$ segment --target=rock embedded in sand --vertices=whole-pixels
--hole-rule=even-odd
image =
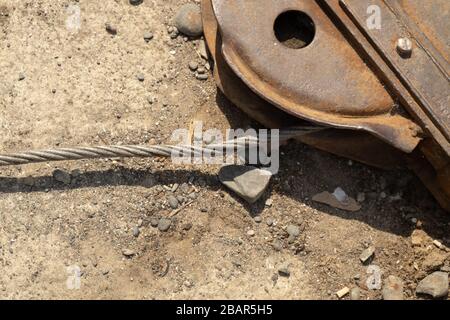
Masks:
[[[195,37],[200,37],[203,33],[203,27],[201,11],[198,5],[192,4],[188,4],[181,6],[175,18],[175,26],[177,27],[178,31],[188,36]]]
[[[269,171],[256,168],[255,167],[247,166],[230,165],[222,167],[219,173],[219,178],[222,183],[223,184],[251,204],[255,203],[263,194],[269,184],[272,175]]]
[[[444,272],[437,271],[423,279],[419,284],[416,289],[416,294],[425,294],[431,296],[436,299],[443,298],[448,296],[449,288],[449,281],[448,274]]]

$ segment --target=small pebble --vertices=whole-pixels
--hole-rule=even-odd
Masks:
[[[441,242],[437,240],[434,240],[433,243],[437,248],[441,249],[443,246]]]
[[[192,200],[198,199],[197,198],[197,194],[194,192],[191,193],[187,196]]]
[[[190,190],[190,188],[188,184],[187,183],[183,183],[180,187],[181,192],[185,193],[183,194],[188,194]]]
[[[372,246],[370,246],[370,247],[366,249],[361,253],[360,257],[360,261],[364,264],[365,264],[373,257],[375,252],[375,248]]]
[[[153,217],[150,221],[150,224],[151,226],[156,228],[157,226],[158,228],[159,220],[155,218],[154,219]]]
[[[136,254],[134,250],[128,249],[123,249],[122,252],[123,255],[127,257],[131,257],[135,255]]]
[[[151,41],[154,37],[153,33],[149,32],[144,34],[144,39],[147,43]]]
[[[189,64],[189,69],[194,72],[198,69],[198,63],[194,61],[191,61]]]
[[[208,74],[198,74],[196,77],[197,80],[205,81],[208,80],[209,76],[208,78]]]
[[[159,220],[158,224],[158,228],[161,232],[165,232],[168,231],[172,223],[170,219],[163,218]]]
[[[273,247],[275,251],[280,252],[283,248],[283,244],[278,240],[274,240],[272,243],[272,247]]]
[[[300,234],[300,229],[298,226],[294,225],[289,225],[286,229],[286,231],[289,235],[288,242],[290,243],[294,243],[296,239]]]
[[[249,230],[247,233],[248,236],[253,237],[255,235],[255,231],[253,230]]]
[[[143,0],[130,0],[130,2],[129,0],[130,4],[135,6],[139,5],[143,3]]]
[[[137,75],[137,79],[141,82],[145,81],[145,77],[144,74],[140,73]]]
[[[232,264],[236,266],[237,267],[241,267],[242,265],[242,261],[241,261],[238,259],[234,259],[232,262]]]
[[[71,180],[71,178],[70,173],[67,172],[59,169],[55,169],[53,173],[53,176],[55,180],[62,183],[66,185],[70,184]]]
[[[261,223],[262,221],[262,220],[261,216],[256,216],[255,218],[254,216],[254,221],[257,223]]]
[[[133,229],[133,235],[134,237],[138,237],[140,233],[140,231],[139,227],[135,226]]]
[[[179,202],[177,198],[171,195],[167,198],[167,199],[171,208],[173,209],[177,209],[179,205]]]
[[[192,3],[181,6],[175,18],[175,24],[178,30],[182,33],[188,36],[195,37],[201,36],[203,33],[203,26],[201,12],[200,7]]]
[[[336,293],[337,297],[340,299],[344,297],[350,293],[350,289],[347,287],[346,287],[342,289],[337,292]]]
[[[283,277],[290,277],[291,274],[290,271],[287,266],[284,266],[278,269],[278,274]]]
[[[105,26],[106,31],[110,34],[112,35],[116,35],[117,33],[117,29],[113,26],[111,24],[107,23]]]
[[[19,76],[18,80],[21,81],[25,79],[25,75],[22,73],[20,73]]]
[[[182,230],[188,231],[192,228],[192,224],[191,223],[187,223],[185,224],[184,224],[182,228],[184,229]]]
[[[180,205],[181,204],[182,204],[186,202],[186,198],[180,195],[177,195],[176,197]]]

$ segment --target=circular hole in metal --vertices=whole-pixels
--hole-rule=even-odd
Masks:
[[[291,10],[279,15],[275,21],[274,28],[275,35],[279,42],[285,46],[292,49],[299,49],[307,47],[314,39],[316,31],[314,22],[307,14],[301,11]]]

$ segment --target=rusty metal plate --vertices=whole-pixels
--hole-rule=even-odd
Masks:
[[[232,1],[212,0],[214,10],[223,39],[222,53],[232,70],[256,93],[277,107],[295,116],[314,122],[340,128],[363,130],[367,131],[405,152],[411,152],[421,140],[418,136],[420,128],[408,119],[400,115],[392,114],[394,102],[383,86],[317,4],[313,1],[282,0],[278,1],[260,0],[236,0]],[[299,11],[307,14],[315,24],[315,35],[313,41],[306,48],[294,49],[284,46],[275,35],[274,24],[280,14],[292,10]]]
[[[438,50],[430,47],[432,41],[425,41],[426,37],[420,30],[420,26],[413,27],[414,23],[407,19],[402,11],[401,2],[391,1],[374,0],[370,3],[380,8],[382,20],[381,28],[367,28],[367,3],[359,0],[341,0],[342,5],[360,29],[364,31],[389,66],[395,71],[405,87],[409,90],[422,107],[428,116],[439,129],[449,142],[450,140],[450,84],[447,64]],[[410,57],[405,58],[398,54],[396,47],[397,40],[403,37],[413,40],[413,49]],[[430,2],[426,2],[421,9],[425,12],[427,8],[449,11],[450,2],[441,2],[439,7],[430,7]],[[441,13],[436,11],[433,18],[436,19]],[[431,14],[427,14],[428,18],[431,18]],[[435,38],[433,43],[438,43]],[[429,30],[428,34],[434,32]],[[424,41],[420,42],[418,38]],[[445,61],[440,63],[437,61]]]
[[[434,0],[430,1],[418,0],[386,0],[385,3],[392,9],[403,24],[405,24],[415,37],[439,65],[442,68],[444,68],[446,73],[450,73],[450,2],[447,0]]]
[[[424,136],[434,138],[438,144],[449,157],[450,154],[450,144],[445,137],[428,116],[423,109],[401,82],[398,78],[396,73],[387,65],[385,61],[374,48],[369,40],[353,22],[344,10],[340,3],[340,0],[318,0],[318,2],[324,10],[336,24],[347,39],[385,85],[387,89],[409,113],[416,123],[417,123],[424,129]],[[371,3],[366,0],[367,6]]]

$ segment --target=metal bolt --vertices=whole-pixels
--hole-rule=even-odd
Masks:
[[[413,45],[412,41],[408,38],[404,37],[405,38],[399,38],[397,41],[397,50],[399,54],[402,58],[410,58],[412,54],[413,46]]]

